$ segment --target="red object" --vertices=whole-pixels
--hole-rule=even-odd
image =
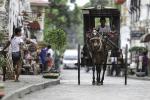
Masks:
[[[118,4],[122,4],[127,0],[115,0],[115,3]]]
[[[40,25],[38,21],[34,21],[30,23],[29,21],[28,27],[33,30],[40,30]]]
[[[0,93],[0,97],[6,96],[5,95],[5,93],[1,91]]]
[[[53,65],[53,59],[49,57],[47,59],[47,65],[48,67],[52,67]]]

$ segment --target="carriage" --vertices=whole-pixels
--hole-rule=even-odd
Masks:
[[[83,14],[84,30],[84,45],[85,47],[88,41],[88,37],[87,37],[89,30],[95,27],[96,27],[96,19],[98,19],[98,21],[101,17],[105,17],[107,20],[110,27],[110,28],[114,25],[116,29],[117,33],[117,37],[114,37],[118,40],[116,42],[115,40],[115,44],[112,40],[113,44],[108,44],[110,45],[117,48],[120,48],[120,11],[118,9],[110,8],[97,9],[95,8],[87,8],[83,9]],[[90,59],[88,62],[90,63],[86,63],[86,65],[90,65],[91,64]],[[82,51],[86,52],[85,50]],[[81,62],[83,62],[82,59]],[[115,56],[114,54],[113,56]],[[85,57],[84,55],[83,57]]]
[[[81,53],[81,58],[79,61],[80,64],[79,65],[85,66],[87,67],[92,66],[93,74],[93,79],[92,84],[99,84],[103,85],[104,75],[106,70],[107,64],[108,56],[119,58],[122,54],[120,47],[120,12],[118,9],[112,8],[103,8],[97,9],[99,8],[89,7],[91,8],[86,8],[82,9],[83,11],[83,16],[84,32],[83,30],[84,36],[84,44]],[[98,21],[103,18],[105,18],[106,24],[106,25],[110,27],[110,32],[106,33],[105,34],[99,31],[97,27],[99,23]],[[111,30],[114,30],[115,28],[115,34],[112,39],[110,34]],[[78,71],[78,82],[80,85],[80,72]],[[103,69],[102,78],[100,81],[101,69]],[[95,70],[97,71],[97,75],[96,80],[98,81],[95,81]],[[119,64],[124,66],[123,62]],[[80,67],[77,69],[80,70]],[[109,56],[109,52],[111,52],[110,54]],[[122,59],[123,61],[123,57],[122,55]],[[99,35],[96,35],[97,33]],[[93,35],[94,33],[95,35]],[[81,60],[81,64],[80,62]]]

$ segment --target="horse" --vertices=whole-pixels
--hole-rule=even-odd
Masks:
[[[92,66],[93,74],[93,79],[92,84],[94,85],[96,84],[95,77],[95,67],[96,69],[97,78],[96,76],[97,84],[98,85],[103,85],[104,77],[106,69],[107,58],[108,54],[107,46],[106,42],[107,42],[102,35],[97,34],[93,34],[95,35],[91,37],[88,44],[89,49],[89,53],[92,59],[93,67]],[[101,71],[103,67],[102,79],[100,76],[101,76]]]

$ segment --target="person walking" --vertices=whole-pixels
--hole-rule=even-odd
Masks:
[[[51,47],[51,45],[48,45],[47,48],[48,49],[47,53],[48,55],[48,52],[53,60],[54,52]]]
[[[142,67],[142,72],[145,72],[146,77],[148,74],[148,67],[147,69],[148,62],[147,51],[143,52]]]
[[[115,72],[115,76],[117,76],[117,64],[116,66],[117,62],[117,58],[116,57],[112,57],[111,59],[112,65],[110,75],[113,76],[114,74],[114,70]]]
[[[41,68],[42,74],[45,70],[46,72],[46,57],[48,49],[44,46],[41,48],[41,50],[39,54],[39,58],[41,62]]]
[[[12,36],[10,41],[8,41],[7,45],[4,47],[2,51],[3,51],[8,47],[11,45],[11,49],[12,57],[13,65],[15,73],[15,82],[16,82],[20,81],[18,80],[19,78],[21,66],[21,52],[23,45],[23,39],[21,37],[21,28],[15,28],[15,32]]]
[[[138,68],[139,72],[142,72],[142,68],[143,56],[141,53],[139,56],[139,68],[138,66],[139,70]]]
[[[49,70],[51,69],[53,65],[53,61],[50,53],[48,53],[46,59],[47,71],[51,71]]]

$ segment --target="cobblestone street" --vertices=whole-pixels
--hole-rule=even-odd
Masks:
[[[150,0],[74,0],[0,0],[0,76],[0,100],[150,100]]]
[[[136,80],[128,79],[128,84],[126,87],[124,84],[124,78],[120,77],[106,77],[104,81],[104,85],[102,86],[95,86],[91,85],[91,73],[85,73],[82,69],[81,76],[81,84],[79,87],[77,84],[77,71],[75,70],[65,70],[64,72],[63,70],[61,84],[56,86],[51,87],[41,91],[28,95],[24,98],[19,99],[22,100],[63,100],[92,100],[94,97],[94,100],[135,100],[149,100],[150,96],[150,89],[149,84],[150,86],[150,81]]]

